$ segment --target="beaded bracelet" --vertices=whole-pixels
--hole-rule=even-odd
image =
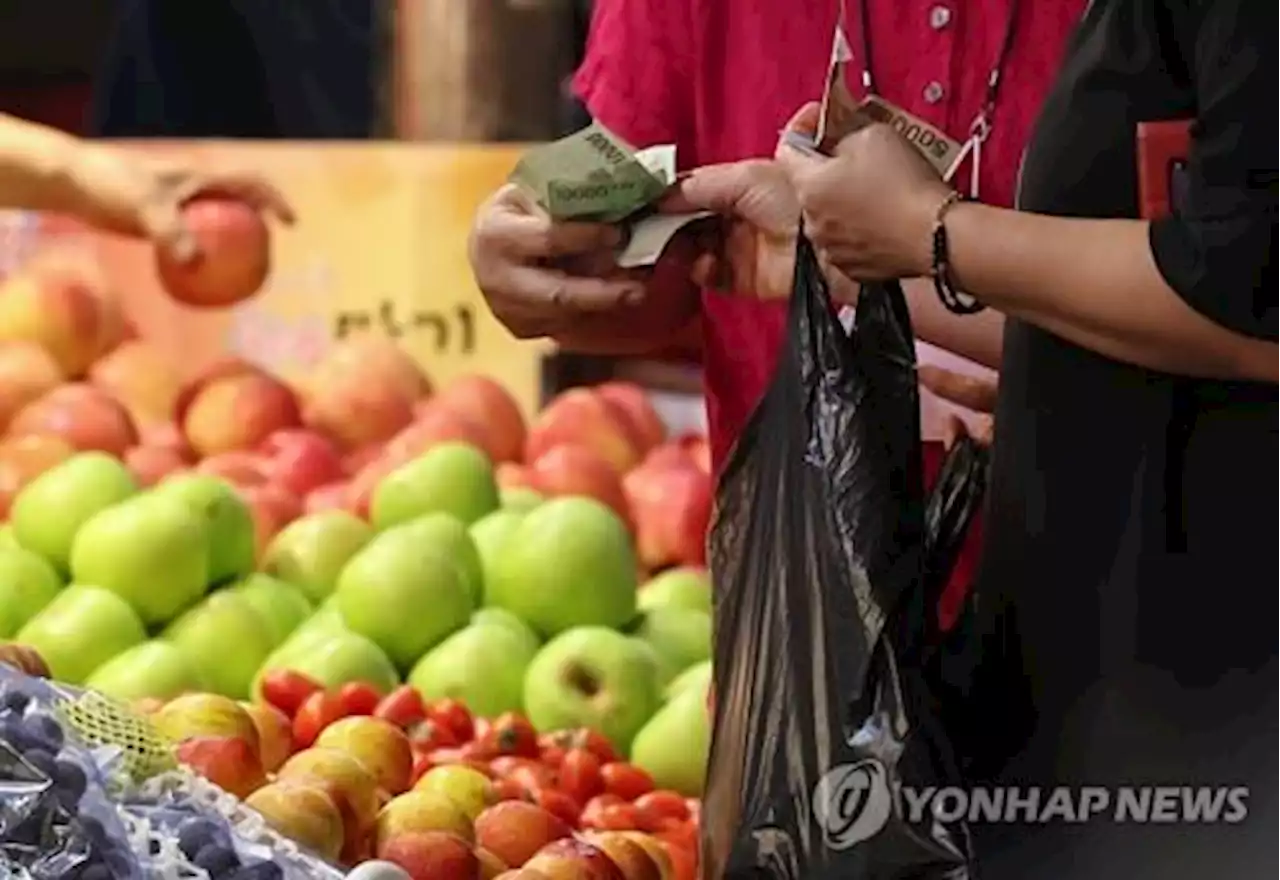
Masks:
[[[970,315],[983,311],[985,307],[970,295],[957,290],[951,283],[950,274],[949,240],[945,222],[946,215],[954,206],[966,200],[960,192],[952,191],[947,196],[937,210],[932,235],[932,274],[935,290],[940,301],[950,312],[960,315]]]

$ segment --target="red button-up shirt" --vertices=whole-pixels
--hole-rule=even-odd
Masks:
[[[841,0],[596,0],[586,57],[575,78],[575,87],[594,117],[637,146],[674,142],[682,168],[772,155],[780,130],[800,106],[821,97]],[[1007,26],[1012,0],[869,0],[868,32],[876,88],[883,97],[963,140],[984,101],[987,81]],[[703,295],[703,365],[713,459],[719,466],[768,384],[785,334],[785,306],[706,291]],[[1018,165],[1041,101],[1055,75],[1065,42],[1081,15],[1085,0],[1021,0],[1013,45],[1004,67],[993,130],[982,151],[980,194],[984,202],[1011,205]],[[847,0],[845,30],[856,55],[861,56],[857,0]],[[860,59],[856,56],[849,68],[853,95],[861,95]],[[967,186],[970,170],[966,161],[957,179]],[[968,571],[956,571],[958,581],[967,579]]]

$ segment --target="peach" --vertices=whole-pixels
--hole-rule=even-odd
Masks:
[[[62,437],[80,451],[98,450],[118,457],[138,442],[137,430],[126,409],[104,392],[88,384],[71,384],[59,386],[26,406],[14,416],[9,426],[11,436],[50,435]]]
[[[406,460],[416,457],[439,443],[453,441],[466,442],[493,455],[487,445],[488,437],[484,429],[466,416],[438,406],[433,399],[427,407],[423,408],[415,421],[390,440],[386,446],[386,453]]]
[[[203,457],[234,450],[248,450],[257,447],[275,431],[301,426],[301,416],[296,398],[288,387],[272,377],[260,373],[236,375],[214,380],[196,392],[184,414],[181,422],[184,434],[194,450]]]
[[[557,880],[626,880],[618,867],[608,855],[598,847],[581,839],[569,838],[554,842],[545,847],[523,866],[528,869],[540,871]]]
[[[386,385],[396,390],[399,395],[411,401],[426,397],[431,394],[431,384],[417,361],[393,341],[372,336],[353,336],[335,343],[313,372],[309,385],[314,389],[349,376],[357,376],[372,383]]]
[[[667,847],[662,842],[648,834],[636,831],[623,831],[617,833],[641,847],[648,855],[658,870],[659,880],[675,880],[675,868]]]
[[[454,834],[470,842],[474,840],[474,831],[472,825],[460,808],[448,796],[435,792],[412,791],[393,798],[382,808],[377,818],[375,837],[375,852],[380,855],[385,843],[402,834],[416,832],[438,831]]]
[[[413,400],[403,395],[395,386],[383,383],[371,383],[358,373],[334,378],[328,383],[314,388],[308,396],[304,410],[304,423],[310,428],[332,438],[345,449],[352,450],[371,444],[388,441],[413,421]]]
[[[0,342],[25,341],[38,344],[50,354],[66,377],[81,378],[95,360],[118,344],[123,331],[123,318],[115,301],[99,293],[96,280],[89,273],[73,267],[50,265],[13,275],[0,285]]]
[[[466,841],[454,835],[443,832],[412,832],[399,835],[384,842],[377,853],[379,858],[397,865],[404,869],[413,880],[479,880],[482,871],[479,860]]]
[[[592,497],[613,509],[626,522],[630,522],[632,515],[622,482],[617,472],[609,464],[590,448],[568,444],[551,448],[535,460],[529,469],[533,488],[547,496],[560,496],[571,495]]]
[[[236,199],[201,196],[184,205],[182,219],[197,248],[195,258],[185,262],[176,261],[164,248],[156,251],[156,269],[163,287],[172,298],[186,305],[205,308],[221,308],[240,302],[254,295],[264,283],[270,270],[270,248],[269,231],[263,219],[252,206]]]
[[[394,796],[408,789],[412,769],[413,757],[408,737],[398,726],[371,716],[358,716],[338,720],[324,729],[317,740],[316,746],[344,751],[361,761],[377,778],[381,787]]]
[[[550,449],[563,444],[574,444],[588,447],[608,463],[621,475],[639,462],[640,454],[627,426],[623,424],[602,398],[587,388],[573,388],[561,393],[538,415],[529,431],[525,449],[525,461],[535,461]]]
[[[475,821],[476,842],[510,866],[522,866],[541,849],[554,841],[570,837],[573,831],[565,822],[550,812],[534,804],[518,800],[502,801],[483,811]]]
[[[269,704],[243,702],[242,706],[249,715],[258,733],[259,746],[263,768],[269,772],[276,772],[291,755],[293,748],[291,720],[282,712]]]
[[[190,377],[181,386],[174,404],[172,422],[180,426],[193,400],[206,386],[218,380],[244,375],[267,375],[263,370],[241,358],[233,356],[224,356],[205,366]]]
[[[50,354],[37,344],[24,341],[0,342],[0,431],[5,429],[15,414],[62,383],[65,377],[60,367]]]
[[[440,407],[468,419],[482,430],[486,439],[484,447],[495,461],[517,461],[522,457],[526,435],[526,428],[524,418],[516,401],[500,384],[485,376],[469,375],[454,380],[433,399]]]
[[[638,384],[622,381],[610,381],[596,387],[596,393],[628,421],[632,429],[632,436],[639,440],[640,452],[646,452],[660,444],[666,439],[667,429],[645,389]]]
[[[377,779],[360,761],[344,752],[326,748],[311,748],[300,752],[288,759],[279,770],[277,778],[282,780],[319,781],[327,785],[343,817],[347,844],[363,839],[374,828],[381,805]]]
[[[642,565],[653,571],[671,565],[706,565],[705,541],[713,506],[713,489],[710,477],[697,467],[690,465],[648,466],[635,469],[624,478],[623,485],[635,524],[637,555]]]
[[[508,865],[497,856],[483,847],[478,847],[474,850],[479,863],[481,880],[492,880],[507,871]]]
[[[166,477],[186,470],[187,463],[178,452],[168,447],[141,445],[127,450],[123,457],[123,461],[141,487],[150,487],[156,485]]]
[[[254,747],[243,739],[232,737],[196,737],[182,742],[175,751],[177,760],[236,797],[243,799],[268,782],[260,759]]]
[[[341,813],[332,798],[323,786],[295,781],[277,781],[261,787],[245,800],[246,806],[258,812],[275,831],[310,849],[323,858],[334,861],[341,852],[344,840],[344,827]]]
[[[230,698],[210,693],[190,693],[175,698],[168,702],[150,718],[157,732],[177,743],[196,737],[213,737],[238,738],[250,744],[256,753],[260,753],[260,742],[257,728],[253,720],[243,706]]]
[[[595,845],[608,854],[620,870],[625,880],[663,880],[660,867],[643,847],[620,832],[585,832],[583,839]]]
[[[89,382],[108,393],[123,405],[139,425],[169,421],[181,387],[178,366],[157,347],[144,341],[137,340],[124,343],[95,363],[89,371]]]
[[[267,469],[273,482],[300,496],[304,496],[315,488],[343,478],[346,474],[341,456],[332,442],[322,435],[314,431],[294,429],[277,432],[268,437],[261,450],[268,460]]]

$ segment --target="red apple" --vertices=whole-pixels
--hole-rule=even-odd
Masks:
[[[475,424],[485,436],[485,447],[495,462],[516,461],[522,457],[526,435],[524,418],[516,401],[500,384],[485,376],[471,375],[454,380],[434,398],[438,406],[461,416]]]
[[[485,430],[468,417],[438,405],[433,399],[427,406],[420,409],[416,420],[393,438],[386,446],[387,453],[398,458],[408,460],[443,442],[458,441],[468,443],[492,455]]]
[[[532,487],[543,494],[552,497],[571,495],[592,497],[612,508],[626,522],[631,522],[632,516],[623,486],[618,474],[609,463],[588,447],[566,444],[551,449],[535,460],[529,469]]]
[[[706,565],[705,542],[713,505],[713,487],[708,475],[695,466],[688,465],[642,467],[631,472],[624,480],[623,485],[635,523],[637,555],[642,565],[651,570],[657,570],[670,565]]]
[[[265,281],[270,269],[270,251],[269,230],[257,210],[240,200],[202,196],[191,201],[183,209],[183,221],[194,240],[198,254],[186,263],[173,259],[166,250],[156,250],[157,269],[163,288],[176,300],[190,306],[222,308],[242,301],[256,294]]]
[[[187,463],[178,452],[168,447],[140,445],[127,450],[123,459],[126,466],[133,475],[141,487],[150,487],[156,485],[167,476],[187,470]]]
[[[249,508],[255,524],[255,543],[259,556],[263,553],[273,537],[287,525],[303,514],[303,506],[301,500],[284,488],[270,483],[240,488],[241,496]]]
[[[60,385],[26,406],[15,415],[9,425],[9,435],[16,436],[48,435],[60,437],[80,451],[98,450],[119,457],[138,442],[138,434],[133,421],[125,408],[106,393],[89,384]]]
[[[267,470],[271,480],[298,495],[304,495],[323,485],[344,478],[345,472],[342,459],[336,447],[322,435],[305,429],[288,429],[271,434],[260,449],[268,457]]]
[[[323,485],[309,492],[304,499],[304,513],[310,514],[328,510],[344,509],[346,500],[350,492],[349,481],[341,480]]]
[[[623,423],[614,409],[590,389],[573,388],[559,394],[538,416],[530,428],[525,450],[525,461],[533,462],[555,446],[570,444],[588,447],[621,474],[638,464],[640,457],[636,439],[631,436],[631,425]]]
[[[244,487],[258,486],[268,482],[270,475],[266,458],[257,453],[246,451],[231,451],[212,456],[203,460],[194,469],[200,473],[218,477],[237,486]]]
[[[247,373],[216,379],[203,386],[191,399],[182,418],[182,429],[188,441],[196,451],[205,456],[233,450],[246,450],[258,447],[273,433],[282,429],[300,427],[301,419],[298,403],[291,390],[279,380],[261,373]]]
[[[616,408],[631,425],[633,434],[640,442],[640,452],[646,452],[666,440],[666,427],[653,404],[647,391],[638,384],[622,381],[610,381],[596,387],[596,393],[610,405]]]

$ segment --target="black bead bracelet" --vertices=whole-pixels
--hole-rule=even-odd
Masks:
[[[932,274],[935,290],[939,299],[947,310],[957,315],[970,315],[983,311],[986,307],[971,296],[956,289],[951,283],[950,274],[949,240],[944,218],[949,210],[957,204],[966,200],[959,191],[951,191],[938,209],[935,219],[932,237]]]

